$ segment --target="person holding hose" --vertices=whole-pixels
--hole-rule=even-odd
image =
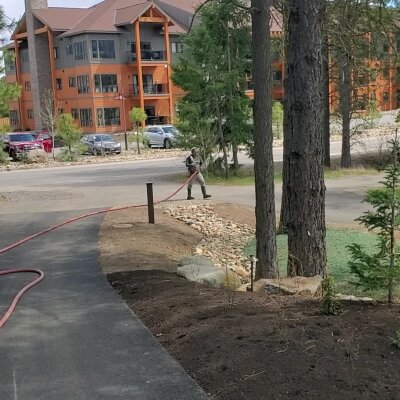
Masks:
[[[189,176],[191,176],[197,172],[197,174],[189,181],[187,189],[188,194],[187,196],[187,200],[193,200],[194,198],[191,194],[193,182],[194,179],[200,184],[204,200],[212,196],[207,194],[205,181],[203,176],[201,172],[201,166],[203,162],[198,149],[194,147],[191,151],[190,155],[186,159],[186,166],[189,172]]]

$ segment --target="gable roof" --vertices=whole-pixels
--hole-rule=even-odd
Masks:
[[[146,12],[150,7],[154,7],[170,21],[171,26],[169,30],[171,34],[181,34],[186,33],[191,23],[194,14],[196,10],[205,0],[104,0],[88,8],[78,8],[50,7],[43,9],[33,10],[33,13],[38,20],[55,32],[64,32],[59,36],[71,36],[86,32],[119,33],[123,31],[122,26],[132,24],[135,20]],[[283,30],[283,24],[282,15],[274,8],[271,13],[271,33],[280,34]],[[21,28],[25,20],[24,16],[18,25]],[[18,27],[14,33],[17,33]]]
[[[118,9],[116,9],[114,22],[115,26],[119,26],[123,25],[132,24],[138,17],[144,13],[151,7],[151,3],[147,1],[145,2]]]
[[[175,25],[180,25],[176,22],[158,5],[151,0],[105,0],[89,8],[83,18],[60,36],[69,36],[85,32],[99,32],[116,33],[121,32],[121,26],[133,23],[139,17],[151,7],[154,7],[169,20]],[[178,26],[176,30],[184,32],[185,30]]]
[[[80,20],[88,13],[88,9],[78,8],[49,7],[45,9],[33,10],[34,16],[45,25],[47,25],[51,30],[56,31],[65,31],[69,29],[79,20]]]

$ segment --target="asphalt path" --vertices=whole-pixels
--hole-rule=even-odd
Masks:
[[[126,305],[108,284],[98,265],[97,235],[102,216],[97,216],[62,228],[44,237],[38,238],[0,257],[0,269],[40,267],[45,273],[45,280],[27,293],[8,322],[0,331],[0,400],[62,400],[132,399],[139,400],[206,399],[205,395],[180,366],[158,343],[137,317],[131,313]],[[72,212],[55,213],[13,214],[1,216],[2,233],[0,239],[0,248],[12,241],[61,221],[76,214]],[[35,276],[19,274],[0,278],[0,315],[11,300],[14,293]]]

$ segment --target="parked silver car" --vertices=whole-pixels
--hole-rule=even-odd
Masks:
[[[167,149],[172,148],[175,140],[175,137],[178,131],[173,125],[155,125],[153,126],[147,126],[144,131],[144,135],[149,141],[150,147],[163,147]]]
[[[116,142],[112,136],[105,134],[88,134],[83,136],[81,140],[86,146],[86,151],[91,154],[95,155],[108,154],[112,153],[121,154],[121,144]]]

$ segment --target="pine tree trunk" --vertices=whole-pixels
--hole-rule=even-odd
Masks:
[[[258,262],[256,268],[256,279],[265,278],[274,278],[278,276],[276,238],[276,224],[274,186],[274,170],[272,146],[273,141],[272,126],[272,80],[270,54],[270,14],[271,0],[251,0],[252,16],[252,47],[254,90],[254,157],[256,204],[256,233]]]
[[[219,101],[216,97],[215,99],[215,103],[217,118],[218,133],[223,154],[223,161],[225,172],[225,176],[227,180],[229,177],[229,169],[227,152],[225,140],[223,133],[222,124],[222,118],[220,110]]]
[[[340,111],[342,118],[342,143],[341,166],[343,168],[351,168],[351,147],[350,143],[351,133],[350,129],[351,113],[351,71],[349,55],[345,54],[341,57],[340,64],[339,91]]]
[[[331,164],[330,155],[330,109],[329,76],[329,40],[328,35],[324,34],[323,55],[322,70],[323,92],[323,146],[324,150],[323,157],[324,165],[329,168]]]
[[[286,54],[287,59],[286,66],[285,96],[286,100],[285,133],[288,138],[285,155],[286,159],[285,184],[287,192],[287,221],[286,226],[288,234],[288,275],[314,276],[318,274],[322,276],[326,276],[325,213],[325,188],[323,174],[322,107],[322,80],[321,67],[322,59],[321,0],[288,0],[288,36]]]
[[[235,140],[233,138],[232,141],[232,147],[233,163],[233,167],[235,172],[237,172],[239,170],[240,166],[239,167],[238,152],[238,146]]]
[[[278,230],[279,235],[287,233],[288,211],[288,195],[287,184],[289,180],[288,174],[289,170],[287,163],[289,159],[288,154],[288,150],[290,147],[290,135],[286,131],[287,125],[284,121],[283,149],[283,157],[282,180],[282,194],[281,203],[280,218]],[[286,110],[287,104],[285,100],[284,105],[284,114],[286,114]]]

